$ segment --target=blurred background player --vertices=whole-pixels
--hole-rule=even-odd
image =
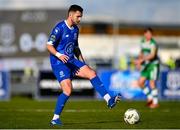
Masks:
[[[62,124],[59,118],[59,116],[63,110],[64,106],[70,95],[72,90],[72,83],[71,81],[74,76],[78,76],[80,77],[89,79],[91,83],[94,87],[99,93],[106,101],[109,108],[113,108],[118,100],[120,99],[119,95],[112,97],[106,91],[104,86],[97,75],[95,71],[90,68],[85,62],[78,45],[78,40],[79,30],[77,26],[79,24],[83,14],[83,8],[77,5],[71,5],[68,11],[68,18],[65,20],[58,23],[53,29],[47,43],[47,48],[50,53],[50,60],[52,69],[54,74],[59,82],[63,92],[58,96],[53,118],[51,122],[51,125],[60,125]]]
[[[156,86],[156,81],[158,77],[159,71],[159,60],[157,55],[158,49],[158,47],[156,41],[154,40],[152,35],[153,31],[151,28],[146,28],[144,32],[144,36],[141,42],[141,50],[138,59],[136,60],[136,64],[139,69],[140,69],[141,73],[141,78],[140,76],[138,83],[139,81],[139,86],[142,88],[144,93],[147,97],[147,104],[150,108],[154,108],[158,107],[158,90]],[[147,80],[149,81],[149,85],[151,89],[149,89],[149,87],[145,85],[146,81]]]

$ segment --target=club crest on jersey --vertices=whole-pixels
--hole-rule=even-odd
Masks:
[[[74,44],[75,43],[71,42],[67,44],[65,48],[65,52],[69,55],[73,53],[74,48]]]
[[[65,76],[64,72],[62,71],[60,71],[59,74],[61,78]]]

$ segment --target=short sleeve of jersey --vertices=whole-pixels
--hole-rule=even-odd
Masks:
[[[52,31],[49,37],[47,44],[52,45],[56,45],[54,44],[58,43],[59,39],[60,41],[61,36],[62,32],[61,34],[61,30],[57,25]]]

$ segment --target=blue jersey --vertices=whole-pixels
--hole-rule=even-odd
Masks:
[[[70,62],[73,58],[74,60],[74,51],[75,47],[78,47],[78,38],[79,30],[77,26],[75,24],[74,26],[70,28],[67,24],[65,20],[60,22],[53,28],[53,29],[48,40],[48,42],[47,44],[53,45],[56,50],[57,51],[62,54],[64,54],[68,56]],[[52,54],[50,54],[50,59],[51,65],[56,65],[64,63],[56,57]]]

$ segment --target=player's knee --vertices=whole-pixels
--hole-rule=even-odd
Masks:
[[[91,69],[89,75],[89,79],[91,79],[95,77],[97,76],[95,75],[97,75],[95,71]]]
[[[71,89],[67,89],[62,92],[68,96],[70,96],[72,92],[72,90]]]
[[[150,81],[150,86],[153,90],[156,86],[155,81]]]
[[[64,90],[63,88],[63,93],[64,93],[68,96],[70,96],[72,91],[71,87],[67,86],[66,86]]]
[[[70,80],[64,80],[61,82],[61,86],[63,93],[64,93],[69,96],[71,95],[72,89],[72,85]]]
[[[141,81],[138,81],[139,86],[142,88],[144,86],[144,82],[140,80]]]

